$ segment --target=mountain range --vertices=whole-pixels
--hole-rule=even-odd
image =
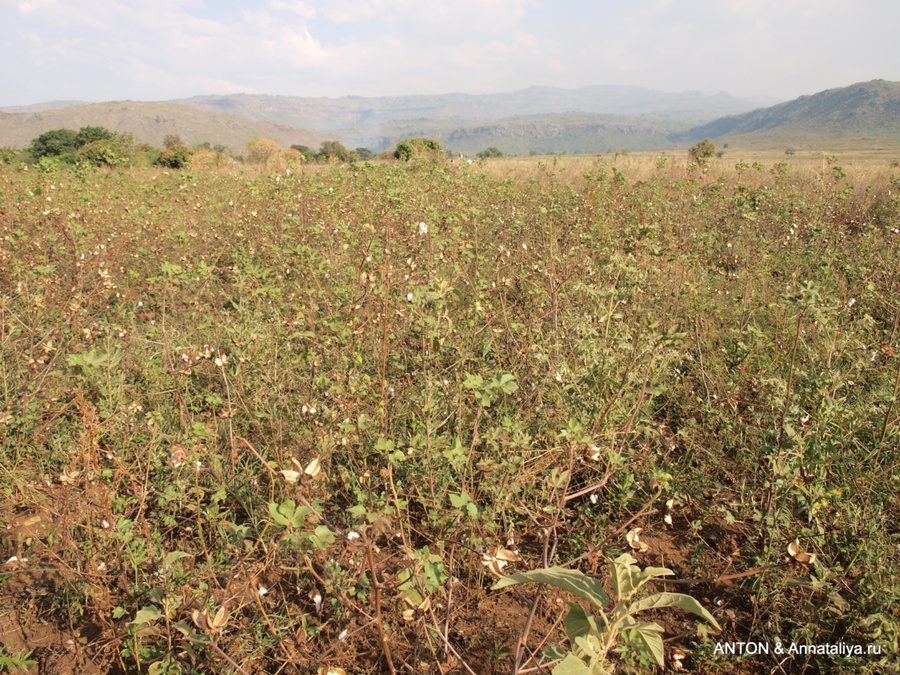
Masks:
[[[816,145],[825,142],[837,143],[842,146],[900,145],[900,82],[874,80],[869,82],[828,90],[743,114],[725,117],[691,129],[684,139],[704,138],[723,139],[730,142],[761,145],[768,144]]]
[[[0,146],[24,147],[36,136],[50,129],[95,125],[133,133],[138,140],[159,146],[166,134],[177,134],[189,145],[203,142],[225,145],[234,152],[254,138],[269,137],[284,145],[301,144],[315,149],[324,140],[338,140],[350,147],[367,147],[376,152],[391,147],[404,138],[423,136],[435,138],[454,151],[471,154],[493,145],[508,154],[598,153],[622,149],[631,151],[680,147],[706,137],[736,145],[879,145],[900,148],[900,83],[877,80],[826,91],[767,107],[723,93],[709,94],[698,92],[668,93],[634,87],[599,86],[570,89],[534,87],[514,92],[489,95],[452,94],[412,96],[319,98],[255,95],[202,96],[166,102],[116,102],[85,104],[71,100],[0,109]]]
[[[330,133],[345,128],[374,128],[387,122],[416,119],[459,119],[494,120],[516,116],[571,112],[628,115],[650,114],[683,123],[694,123],[755,109],[756,103],[735,98],[724,92],[709,95],[698,92],[668,93],[635,87],[619,86],[591,86],[575,89],[533,87],[513,92],[487,95],[458,94],[376,97],[309,98],[255,95],[203,96],[171,101],[213,112],[231,113],[256,120],[288,124]]]

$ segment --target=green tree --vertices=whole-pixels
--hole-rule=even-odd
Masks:
[[[170,148],[165,148],[160,150],[157,162],[160,165],[167,168],[177,169],[188,168],[193,151],[190,147],[183,145],[177,145]]]
[[[359,160],[364,161],[369,160],[375,157],[375,153],[369,149],[365,147],[357,147],[354,151]]]
[[[113,137],[98,140],[85,144],[75,152],[74,159],[76,164],[97,166],[114,167],[128,165],[130,158],[130,151],[114,134]]]
[[[77,132],[70,129],[59,129],[46,132],[33,139],[29,147],[29,152],[36,160],[45,157],[57,157],[65,154],[74,152],[77,148],[76,142]]]
[[[350,151],[342,144],[337,141],[323,141],[319,153],[320,156],[328,160],[333,159],[343,162],[349,162],[352,158]]]
[[[302,154],[307,154],[305,153],[311,152],[311,148],[309,146],[297,144],[293,144],[289,148],[296,150]]]
[[[495,158],[504,156],[504,153],[499,149],[493,146],[488,148],[477,153],[477,157],[482,159],[491,158]]]
[[[427,138],[412,138],[400,142],[396,147],[394,154],[395,158],[406,161],[411,160],[413,156],[421,154],[438,156],[443,154],[443,147],[438,141]]]
[[[716,155],[716,150],[715,146],[711,140],[707,138],[699,142],[690,148],[689,153],[690,157],[695,161],[704,161]]]
[[[99,126],[86,126],[80,128],[75,138],[75,144],[77,148],[81,148],[91,143],[114,139],[117,135],[105,127]]]

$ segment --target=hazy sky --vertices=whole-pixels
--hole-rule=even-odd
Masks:
[[[0,0],[0,25],[5,26],[0,44],[0,107],[53,100],[164,100],[201,94],[256,93],[304,96],[323,96],[506,92],[538,84],[571,87],[598,84],[633,85],[673,92],[689,90],[726,91],[736,96],[786,99],[872,79],[900,80],[900,0],[451,0]]]

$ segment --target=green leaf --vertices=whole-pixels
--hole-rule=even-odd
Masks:
[[[283,526],[287,526],[289,522],[288,518],[284,517],[280,512],[278,503],[272,502],[268,505],[270,515],[275,522]]]
[[[394,442],[391,440],[383,438],[379,438],[375,444],[375,449],[382,452],[389,453],[393,451],[395,446]]]
[[[190,637],[194,639],[202,639],[204,636],[200,633],[191,625],[186,621],[183,620],[173,624],[173,627],[187,637]]]
[[[164,561],[164,568],[166,569],[170,568],[173,563],[179,560],[184,558],[188,558],[192,557],[191,554],[181,551],[174,551],[167,555]]]
[[[663,641],[661,635],[663,628],[654,623],[639,622],[627,631],[627,637],[637,641],[640,646],[650,653],[656,662],[661,668],[664,667],[664,650]]]
[[[598,580],[585,576],[581,571],[565,569],[558,566],[519,573],[505,577],[497,582],[492,588],[499,589],[511,585],[521,583],[547,583],[561,590],[567,591],[589,602],[596,608],[602,610],[604,606],[608,604],[609,599]]]
[[[632,603],[628,609],[630,614],[649,609],[654,609],[666,607],[676,607],[692,613],[704,619],[716,630],[721,630],[720,626],[714,617],[693,597],[685,594],[664,592],[652,595]]]
[[[505,373],[494,378],[493,386],[499,389],[505,393],[510,394],[514,392],[519,388],[515,380],[515,376],[509,373]]]
[[[552,675],[595,675],[594,670],[585,664],[581,659],[570,653],[566,657],[563,661],[555,666],[552,671]]]
[[[462,385],[468,389],[476,390],[474,389],[480,389],[484,386],[484,382],[482,377],[478,375],[468,374],[467,375]]]
[[[597,622],[596,617],[589,613],[580,606],[574,603],[569,603],[570,610],[564,620],[565,629],[570,642],[574,644],[575,639],[592,633],[599,638],[603,632]]]
[[[296,506],[293,514],[291,517],[291,525],[295,528],[300,528],[305,522],[306,517],[309,513],[309,509],[305,506]]]
[[[159,609],[151,604],[138,610],[133,621],[129,623],[139,625],[148,623],[157,619],[162,615]]]
[[[546,661],[553,661],[566,658],[567,654],[566,650],[559,645],[553,645],[543,651],[541,655],[542,659]]]
[[[291,524],[291,519],[294,514],[296,504],[291,500],[287,500],[281,504],[273,502],[269,503],[268,508],[271,516],[275,522],[286,527]]]
[[[635,563],[637,562],[629,553],[624,553],[615,560],[611,566],[611,582],[614,592],[618,600],[628,599],[633,595],[636,590],[633,583],[634,574],[640,572]]]
[[[449,498],[451,503],[454,507],[462,509],[466,506],[471,503],[471,498],[467,492],[464,492],[459,495],[451,494],[450,493]]]
[[[346,511],[355,518],[360,520],[366,514],[367,510],[365,506],[360,504],[358,504],[350,508]]]
[[[643,571],[633,574],[632,580],[635,590],[639,589],[645,585],[651,578],[674,575],[673,571],[667,568],[655,567],[646,567]]]
[[[327,545],[335,541],[335,537],[331,530],[326,525],[320,525],[315,528],[315,536],[319,543],[319,548],[325,549]]]

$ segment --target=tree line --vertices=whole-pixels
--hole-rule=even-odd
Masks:
[[[437,141],[429,138],[415,138],[403,140],[394,148],[377,154],[368,148],[360,147],[350,150],[337,140],[323,141],[318,150],[297,143],[285,149],[276,140],[261,138],[248,143],[238,152],[232,154],[226,146],[207,142],[191,145],[184,143],[178,135],[168,134],[164,137],[163,146],[158,148],[146,143],[138,143],[131,133],[118,133],[101,126],[86,126],[76,131],[64,128],[48,131],[33,139],[23,153],[8,149],[0,149],[0,164],[10,162],[15,159],[48,167],[60,164],[103,167],[154,166],[176,169],[188,168],[196,155],[215,162],[218,167],[223,161],[246,162],[268,166],[274,163],[285,164],[289,162],[317,163],[369,161],[375,159],[390,159],[409,160],[417,156],[452,154]],[[707,138],[689,150],[692,159],[702,161],[715,154],[715,147]],[[476,154],[481,159],[503,157],[504,153],[496,147],[490,147]]]
[[[417,138],[401,141],[395,149],[376,154],[368,148],[360,147],[350,150],[337,140],[323,141],[317,151],[299,143],[284,149],[276,140],[261,138],[247,143],[240,152],[230,153],[226,146],[201,143],[192,146],[184,143],[178,135],[169,134],[164,137],[163,146],[158,148],[146,143],[138,143],[130,133],[118,133],[101,126],[86,126],[77,131],[70,129],[57,129],[45,132],[34,138],[23,152],[0,148],[0,164],[18,160],[50,167],[61,164],[79,166],[115,167],[138,166],[157,166],[178,169],[190,167],[195,156],[215,157],[217,165],[219,159],[227,157],[230,161],[269,165],[275,160],[284,163],[292,161],[307,163],[351,162],[391,158],[408,160],[417,155],[431,154],[440,155],[446,152],[440,143],[432,139]]]

